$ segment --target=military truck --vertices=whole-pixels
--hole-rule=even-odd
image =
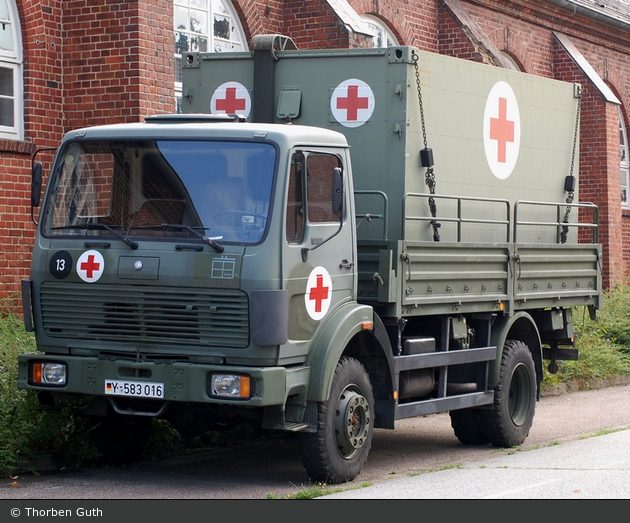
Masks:
[[[530,433],[545,368],[554,373],[560,360],[576,359],[572,312],[582,306],[594,317],[603,297],[597,207],[578,198],[580,86],[401,46],[374,49],[300,50],[284,35],[263,35],[253,39],[252,52],[184,54],[182,114],[147,116],[145,122],[91,127],[67,132],[54,156],[41,209],[32,213],[37,226],[30,277],[22,283],[26,328],[35,332],[39,351],[19,357],[19,388],[37,391],[42,407],[72,407],[91,421],[91,434],[106,459],[120,463],[139,456],[154,418],[165,419],[185,437],[246,422],[266,431],[294,433],[300,439],[301,459],[310,478],[331,484],[354,480],[366,464],[375,428],[394,429],[396,420],[448,412],[455,437],[464,444],[510,447],[521,444]],[[39,209],[44,167],[35,153],[31,197],[33,207]]]

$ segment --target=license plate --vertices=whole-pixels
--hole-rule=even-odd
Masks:
[[[147,398],[164,398],[164,384],[157,382],[130,381],[128,380],[105,380],[105,395],[125,396],[129,396]]]

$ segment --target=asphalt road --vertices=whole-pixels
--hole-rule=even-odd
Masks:
[[[396,424],[396,430],[376,430],[367,465],[354,482],[340,487],[343,491],[335,496],[382,498],[395,497],[492,497],[494,492],[470,492],[468,482],[480,480],[461,474],[478,472],[492,462],[494,470],[503,471],[503,485],[517,476],[507,473],[520,467],[508,465],[524,458],[540,459],[538,473],[549,466],[549,451],[565,448],[567,456],[581,451],[582,440],[592,445],[624,436],[604,435],[611,430],[630,429],[630,384],[543,397],[537,405],[533,428],[525,442],[517,449],[499,449],[491,446],[471,447],[460,444],[453,434],[448,413],[402,420]],[[86,468],[59,471],[35,476],[24,475],[0,480],[0,499],[24,500],[199,499],[252,499],[283,498],[312,487],[300,461],[297,440],[294,436],[259,441],[245,449],[215,449],[169,457],[156,463],[141,463],[124,467]],[[413,489],[414,482],[433,478],[432,483],[448,474],[449,490],[430,492],[424,486],[421,493]],[[559,495],[552,488],[541,492],[551,498]],[[630,489],[627,468],[623,480],[628,493]],[[623,456],[628,456],[628,439],[623,441]],[[619,493],[611,492],[609,497],[616,497]]]

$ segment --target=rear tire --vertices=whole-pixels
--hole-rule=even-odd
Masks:
[[[452,427],[455,435],[462,444],[469,445],[481,445],[488,444],[489,440],[484,432],[480,416],[480,411],[476,409],[468,408],[467,409],[455,410],[449,412]]]
[[[519,340],[507,340],[504,345],[498,384],[496,386],[493,408],[487,410],[483,409],[479,410],[481,425],[490,442],[496,447],[509,447],[520,445],[528,435],[534,419],[537,390],[537,379],[532,355],[527,345]]]
[[[341,483],[352,481],[361,471],[366,462],[371,445],[373,433],[374,402],[372,388],[368,375],[361,363],[355,359],[343,357],[338,363],[334,375],[329,399],[318,405],[317,433],[301,433],[301,451],[303,465],[312,480],[325,483]]]

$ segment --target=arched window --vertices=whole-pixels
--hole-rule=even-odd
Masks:
[[[181,113],[182,85],[182,54],[188,52],[219,52],[247,50],[247,46],[245,36],[235,11],[230,1],[226,0],[174,0],[175,71],[175,96],[177,112]]]
[[[15,0],[0,0],[0,139],[23,140],[23,84],[21,31]]]
[[[393,32],[378,18],[372,15],[361,15],[361,19],[373,35],[373,47],[377,48],[384,47],[388,47],[394,45],[398,45],[399,43]]]
[[[521,68],[514,58],[513,59],[512,55],[505,51],[500,51],[501,55],[505,59],[504,63],[508,66],[509,69],[517,71],[521,71]]]
[[[620,107],[618,108],[619,118],[620,152],[620,162],[621,184],[621,195],[622,207],[626,209],[630,208],[630,203],[628,198],[629,182],[629,176],[630,166],[628,158],[628,144],[625,123],[622,112]]]

